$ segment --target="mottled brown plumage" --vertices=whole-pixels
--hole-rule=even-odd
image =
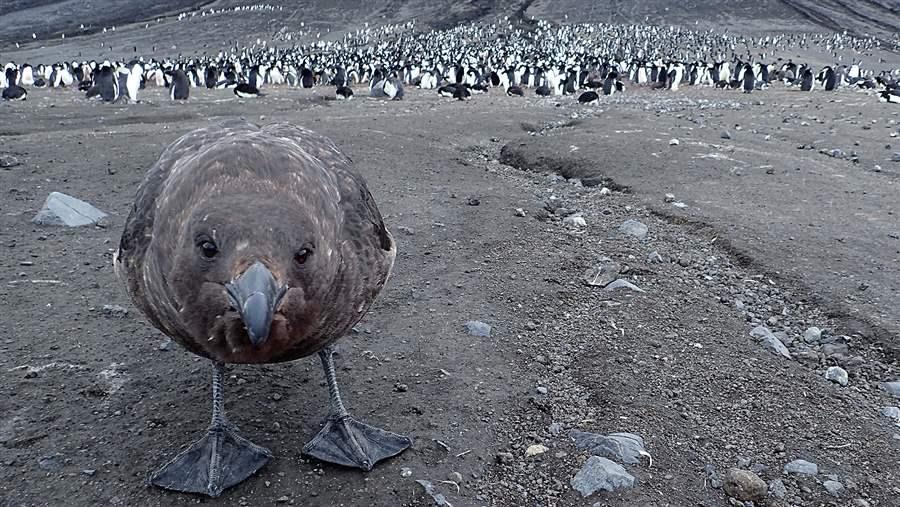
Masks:
[[[316,352],[343,335],[360,320],[385,283],[395,259],[395,245],[362,178],[352,171],[351,162],[331,141],[308,130],[287,124],[272,124],[260,128],[242,121],[194,130],[166,148],[141,185],[123,233],[115,265],[135,303],[156,327],[195,354],[225,363],[265,363],[293,360]],[[279,283],[289,287],[275,313],[268,341],[254,347],[224,288],[256,260],[263,263]],[[205,258],[199,246],[203,240],[213,241],[219,251],[214,259]],[[305,263],[299,265],[294,256],[305,247],[312,251]]]

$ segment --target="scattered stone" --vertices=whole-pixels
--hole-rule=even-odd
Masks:
[[[900,380],[889,382],[885,382],[881,383],[881,388],[891,395],[895,397],[900,398]]]
[[[672,138],[674,139],[670,139],[669,144],[671,146],[675,146],[680,144],[680,141],[676,138]]]
[[[479,321],[468,321],[464,324],[470,335],[478,337],[490,337],[492,329],[490,325]]]
[[[286,503],[290,501],[290,498],[286,495],[284,495],[276,499],[276,502],[279,503]]]
[[[720,137],[723,139],[728,140],[732,139],[732,137],[731,133],[727,130],[726,130],[722,132]]]
[[[599,193],[600,193],[601,196],[611,195],[613,193],[612,192],[609,188],[605,187],[602,187]]]
[[[409,227],[405,226],[399,226],[398,225],[397,230],[407,235],[414,235],[415,233],[413,229]]]
[[[648,233],[648,227],[644,224],[637,220],[629,219],[622,223],[619,228],[619,231],[624,234],[629,235],[641,240],[645,239]]]
[[[539,444],[533,444],[528,447],[525,452],[525,457],[532,457],[546,452],[549,450],[546,446]]]
[[[709,481],[710,486],[715,489],[719,489],[723,487],[722,478],[716,470],[714,464],[710,463],[704,465],[704,471],[706,474]]]
[[[600,490],[612,491],[634,487],[634,477],[627,472],[622,466],[603,457],[591,456],[584,465],[570,482],[571,486],[585,498]]]
[[[607,257],[602,257],[598,264],[584,273],[583,279],[588,285],[593,286],[605,287],[616,279],[621,270],[620,264]]]
[[[668,193],[666,193],[664,197],[664,201],[667,203],[675,202],[676,199],[674,194]]]
[[[809,327],[803,334],[803,341],[807,343],[814,344],[820,342],[822,337],[822,331],[817,327]]]
[[[831,366],[826,370],[825,378],[832,381],[837,383],[842,386],[847,386],[849,381],[848,372],[842,368],[838,366]]]
[[[686,203],[682,202],[675,202],[671,204],[677,208],[683,209],[688,207],[688,205]]]
[[[626,288],[638,292],[646,292],[637,286],[626,280],[622,279],[617,279],[607,285],[604,289],[610,291],[622,288]]]
[[[480,204],[480,199],[471,197],[467,199],[467,205],[472,206],[479,206]]]
[[[518,217],[525,217],[526,215],[526,213],[524,209],[520,208],[516,208],[514,212],[514,215]]]
[[[96,474],[96,470],[94,469],[84,469],[80,472],[84,475],[89,476],[93,476]]]
[[[449,474],[448,479],[453,482],[459,484],[463,482],[463,477],[461,473],[457,472],[453,472]]]
[[[451,505],[446,499],[444,495],[438,492],[437,490],[431,482],[426,480],[416,480],[416,482],[422,486],[425,490],[427,494],[431,496],[437,506],[442,507],[446,506],[450,507]]]
[[[101,310],[103,314],[107,316],[121,318],[127,316],[128,312],[128,309],[119,305],[104,305]]]
[[[567,216],[563,219],[563,223],[570,226],[579,227],[586,227],[587,225],[585,220],[582,215],[577,214]]]
[[[542,395],[547,395],[548,393],[548,388],[543,386],[538,386],[535,391]]]
[[[0,168],[8,169],[17,166],[22,163],[14,156],[9,154],[2,154],[0,157]]]
[[[394,386],[394,390],[397,392],[404,393],[402,392],[407,392],[409,388],[407,384],[401,383],[396,383]]]
[[[871,507],[871,504],[866,500],[862,498],[857,498],[852,501],[851,505],[854,507]]]
[[[840,497],[845,489],[842,483],[832,480],[828,480],[823,483],[824,487],[829,494],[834,497]]]
[[[562,427],[560,423],[556,422],[549,424],[548,430],[553,436],[557,436],[561,433],[562,429]]]
[[[506,452],[499,452],[497,455],[497,461],[501,463],[506,463],[508,464],[513,462],[514,461],[514,457],[512,453]]]
[[[660,253],[658,251],[654,251],[649,254],[648,255],[647,260],[649,263],[656,264],[660,264],[664,262],[664,260]]]
[[[766,483],[760,477],[754,473],[749,471],[736,468],[731,468],[726,474],[724,482],[724,489],[727,495],[742,501],[747,501],[758,502],[765,498],[768,490]]]
[[[158,350],[163,351],[169,351],[171,348],[172,341],[171,339],[167,337],[164,341],[159,344],[158,349]]]
[[[587,451],[594,455],[602,456],[629,464],[639,464],[642,453],[646,453],[643,440],[640,436],[629,433],[614,433],[607,435],[571,430],[569,434],[578,449]]]
[[[402,467],[400,470],[400,475],[402,478],[406,478],[411,476],[412,474],[412,470],[408,467]]]
[[[881,414],[886,417],[895,421],[896,422],[900,422],[900,407],[894,406],[886,406],[881,408]]]
[[[38,466],[43,470],[51,472],[55,472],[60,470],[64,467],[63,456],[57,452],[56,454],[47,455],[39,458],[38,461]]]
[[[784,499],[787,493],[786,487],[781,479],[775,479],[769,483],[768,490],[769,494],[774,497],[780,499]]]
[[[751,331],[751,336],[758,338],[762,346],[773,353],[780,355],[788,359],[792,358],[791,354],[783,343],[765,326],[758,326]]]
[[[818,472],[818,468],[816,464],[802,459],[797,459],[786,464],[784,468],[784,474],[794,474],[815,476]]]
[[[74,227],[95,224],[108,215],[102,211],[83,201],[59,192],[51,192],[45,201],[42,208],[32,219],[33,223],[41,225],[53,225]]]

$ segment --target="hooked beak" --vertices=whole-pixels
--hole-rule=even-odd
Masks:
[[[274,313],[287,289],[286,285],[280,287],[272,274],[261,262],[257,261],[232,282],[224,284],[232,304],[239,313],[243,321],[252,345],[259,348],[268,338]]]

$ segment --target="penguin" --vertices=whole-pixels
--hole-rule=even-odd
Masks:
[[[597,92],[592,90],[588,90],[590,91],[583,92],[577,99],[580,104],[595,104],[599,102],[599,96]]]
[[[879,100],[880,102],[900,104],[900,89],[895,89],[891,90],[885,89],[887,90],[882,90],[879,94]]]
[[[259,90],[255,87],[247,83],[241,83],[234,88],[234,94],[240,98],[257,98],[262,96]]]
[[[118,98],[119,94],[118,82],[112,67],[107,63],[100,67],[95,78],[93,86],[86,93],[87,98],[99,97],[106,102],[113,102]]]
[[[453,98],[462,101],[469,100],[472,94],[469,90],[468,86],[464,84],[459,84],[455,89],[453,94]]]
[[[337,100],[347,100],[352,99],[353,95],[353,91],[349,86],[344,85],[337,87],[335,92]]]
[[[190,84],[187,75],[182,70],[178,69],[170,73],[172,81],[170,88],[170,100],[188,100],[190,92]]]
[[[385,95],[392,100],[402,100],[404,96],[404,91],[402,83],[400,80],[394,77],[384,80],[383,89]]]
[[[488,92],[488,86],[483,83],[477,83],[468,87],[469,91],[473,94],[483,94]]]
[[[547,84],[542,84],[535,89],[535,94],[539,96],[544,97],[550,96],[552,92],[550,88]]]
[[[506,92],[508,96],[515,96],[520,97],[524,96],[524,93],[522,88],[516,85],[512,85],[507,88]]]
[[[19,85],[10,83],[8,87],[3,90],[2,95],[3,100],[26,100],[27,90]]]
[[[748,94],[752,92],[755,86],[755,76],[751,69],[746,69],[743,76],[743,92]]]
[[[442,97],[454,97],[457,91],[458,85],[456,84],[450,84],[440,87],[437,91],[438,95]]]
[[[803,69],[800,77],[801,81],[801,91],[812,91],[813,87],[814,80],[812,70],[808,67]]]
[[[305,67],[301,69],[300,77],[300,81],[301,87],[306,89],[314,87],[314,75],[312,71]]]
[[[824,72],[824,81],[823,86],[826,91],[834,91],[837,86],[837,75],[832,67],[827,67]]]

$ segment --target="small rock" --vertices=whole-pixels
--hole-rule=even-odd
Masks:
[[[562,429],[562,427],[560,423],[556,422],[549,424],[548,430],[553,436],[557,436],[561,433]]]
[[[575,214],[566,217],[563,219],[563,223],[570,226],[582,228],[587,226],[585,219],[580,214]]]
[[[822,337],[822,331],[817,327],[809,327],[803,334],[803,338],[804,342],[814,344],[820,342]]]
[[[837,383],[842,386],[847,386],[849,381],[848,372],[842,368],[838,366],[831,366],[826,370],[825,378],[832,381]]]
[[[688,205],[686,203],[682,202],[675,202],[671,204],[677,208],[683,209],[688,207]]]
[[[780,499],[784,499],[787,493],[786,487],[781,479],[775,479],[769,483],[768,490],[770,495],[776,498]]]
[[[413,229],[409,227],[405,226],[399,226],[398,225],[397,230],[407,235],[414,235],[415,233]]]
[[[680,142],[677,138],[673,138],[672,140],[671,138],[668,144],[671,146],[679,145],[680,143]]]
[[[895,397],[900,398],[900,380],[889,382],[885,382],[881,383],[881,388],[891,395]]]
[[[605,287],[617,278],[621,270],[620,264],[607,257],[600,258],[599,264],[588,270],[583,274],[583,279],[588,285],[593,286]]]
[[[638,292],[646,292],[637,286],[626,280],[622,279],[617,279],[607,285],[604,289],[610,291],[622,288],[626,288]]]
[[[62,469],[64,465],[63,460],[63,456],[57,453],[57,454],[48,455],[38,458],[38,464],[41,469],[47,471],[54,472],[58,471]]]
[[[532,457],[546,452],[549,450],[546,446],[539,444],[533,444],[528,447],[525,452],[525,457]]]
[[[171,339],[167,337],[164,341],[159,344],[158,349],[158,350],[163,351],[168,351],[171,349],[171,345],[172,341]]]
[[[731,133],[727,130],[726,130],[721,133],[720,137],[723,139],[729,140],[733,138],[732,137]]]
[[[444,495],[438,492],[437,490],[430,481],[422,480],[415,481],[419,484],[425,489],[426,493],[430,495],[437,506],[442,507],[451,505],[446,499]]]
[[[518,217],[525,217],[526,215],[526,213],[524,209],[520,208],[516,208],[514,212],[514,215]]]
[[[394,386],[394,390],[397,392],[407,392],[409,388],[407,384],[401,383],[396,383]]]
[[[808,475],[815,476],[818,472],[818,468],[816,464],[802,459],[798,459],[786,464],[783,469],[785,474],[791,474]]]
[[[723,485],[721,477],[715,468],[715,464],[709,463],[704,466],[704,471],[706,474],[709,481],[710,486],[715,489],[720,489]]]
[[[881,408],[881,414],[886,417],[895,421],[896,422],[900,422],[900,407],[894,406],[886,406]]]
[[[660,264],[664,262],[664,260],[660,253],[658,251],[654,251],[647,255],[647,262],[654,264]]]
[[[730,496],[739,500],[757,502],[765,498],[768,489],[766,484],[759,476],[752,472],[736,468],[731,468],[726,474],[724,484],[724,491]]]
[[[284,397],[279,393],[274,393],[273,395],[272,393],[271,399],[275,401],[279,401]]]
[[[823,483],[823,485],[829,494],[834,497],[840,497],[845,489],[842,483],[832,480],[828,480]]]
[[[850,503],[854,507],[871,507],[871,503],[866,500],[862,498],[856,498]]]
[[[470,335],[478,337],[490,337],[492,329],[490,325],[479,321],[468,321],[464,324]]]
[[[547,395],[548,393],[548,389],[547,387],[539,386],[536,388],[536,392],[540,393],[538,394]]]
[[[74,227],[95,224],[101,219],[108,215],[83,201],[59,192],[51,192],[46,199],[41,209],[32,219],[33,223],[41,225],[53,225]]]
[[[600,193],[601,196],[611,195],[613,193],[612,192],[609,188],[605,187],[602,187],[599,193]]]
[[[463,482],[463,477],[461,473],[457,472],[453,472],[449,474],[448,479],[453,482],[459,484]]]
[[[102,313],[105,315],[119,318],[127,316],[129,310],[119,305],[103,305],[102,309]]]
[[[276,499],[276,502],[279,503],[287,503],[290,499],[288,496],[284,495]]]
[[[634,487],[634,477],[627,472],[622,466],[603,457],[591,456],[584,465],[570,482],[571,486],[585,498],[600,490],[612,491]]]
[[[411,476],[412,474],[412,470],[408,467],[402,467],[400,470],[400,475],[402,478],[406,478]]]
[[[664,202],[671,203],[671,202],[675,202],[676,198],[674,194],[668,193],[666,193],[664,197]]]
[[[94,476],[96,474],[96,470],[94,469],[84,469],[80,472],[84,475],[90,476]]]
[[[641,455],[646,452],[643,440],[640,436],[629,433],[614,433],[607,435],[571,430],[569,434],[578,449],[587,451],[594,455],[602,456],[620,461],[626,464],[636,464],[640,462]]]
[[[15,156],[7,154],[2,154],[0,157],[0,168],[6,169],[20,165],[19,161]]]
[[[501,463],[504,463],[508,464],[513,462],[514,461],[514,457],[512,453],[506,452],[500,452],[498,453],[497,454],[497,461]]]
[[[642,240],[646,238],[649,229],[646,225],[637,220],[629,219],[622,223],[619,228],[619,231],[624,234],[629,235]]]
[[[750,334],[759,339],[762,346],[773,353],[778,354],[788,359],[792,357],[786,346],[776,337],[771,332],[766,326],[758,326],[752,330]]]
[[[471,197],[467,199],[467,205],[472,206],[479,206],[480,204],[480,199]]]

